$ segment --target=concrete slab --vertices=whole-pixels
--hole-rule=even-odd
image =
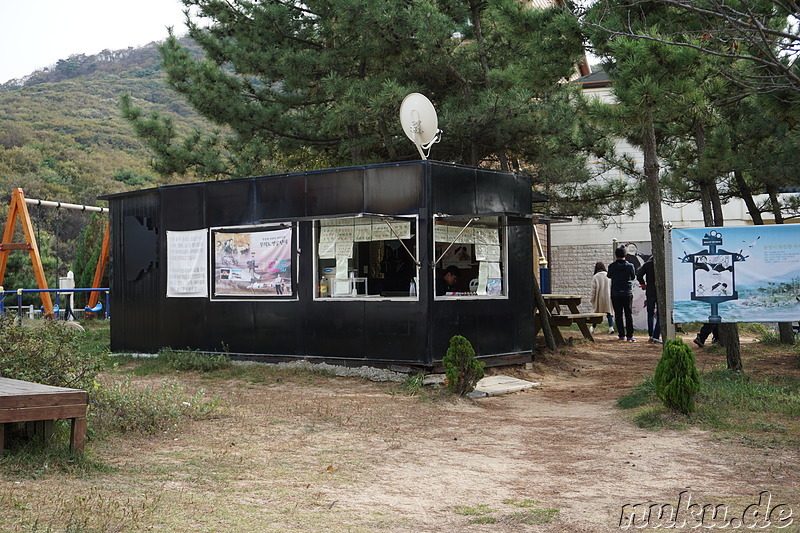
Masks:
[[[541,385],[537,382],[532,382],[508,376],[499,375],[482,378],[477,384],[474,391],[467,395],[471,398],[479,398],[488,396],[492,396],[510,393],[532,388]]]

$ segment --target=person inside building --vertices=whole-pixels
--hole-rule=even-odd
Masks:
[[[460,273],[460,269],[454,265],[449,265],[444,271],[441,277],[436,280],[436,295],[439,296],[445,295],[446,293],[455,291],[455,286],[458,280]]]
[[[607,276],[611,281],[611,298],[619,341],[625,340],[629,342],[636,342],[633,333],[632,300],[632,290],[631,283],[636,277],[634,266],[625,259],[626,253],[625,247],[618,247],[615,251],[616,260],[608,266]]]
[[[612,315],[613,309],[611,301],[610,281],[607,275],[607,270],[603,262],[597,262],[595,265],[590,299],[594,313],[605,313],[607,318],[609,330],[609,335],[614,334],[613,319]]]

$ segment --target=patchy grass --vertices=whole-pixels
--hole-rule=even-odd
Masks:
[[[656,396],[651,377],[617,400],[618,408],[635,410],[634,418],[640,427],[652,429],[666,428],[677,429],[696,426],[716,432],[723,439],[737,438],[744,443],[755,446],[800,448],[800,373],[781,371],[785,367],[796,368],[796,360],[791,347],[776,347],[768,343],[753,343],[741,346],[746,369],[751,368],[752,373],[739,373],[717,368],[701,373],[701,388],[696,397],[697,412],[689,416],[680,415],[663,406]],[[703,356],[724,356],[724,348],[713,346],[703,349]]]
[[[485,504],[479,504],[474,506],[454,506],[453,511],[457,514],[467,516],[481,516],[490,514],[496,512],[496,509],[494,509]]]
[[[471,524],[492,524],[497,523],[510,524],[539,525],[551,523],[560,511],[554,508],[543,508],[538,506],[542,503],[535,500],[526,499],[521,501],[511,500],[503,500],[503,504],[512,507],[512,509],[495,509],[485,504],[479,504],[471,506],[455,506],[452,511],[460,515],[473,517],[467,521]]]
[[[115,472],[114,468],[98,459],[90,450],[83,454],[72,451],[69,446],[69,435],[70,429],[68,421],[56,421],[53,436],[45,441],[40,438],[22,441],[14,439],[11,443],[7,443],[8,451],[2,455],[2,471],[8,475],[20,479],[36,479],[52,475],[63,475],[71,477],[82,477]]]
[[[206,353],[195,350],[174,350],[169,347],[161,350],[157,356],[153,357],[134,358],[130,356],[120,356],[120,362],[130,365],[132,373],[139,376],[158,375],[171,375],[177,372],[202,372],[207,373],[227,369],[232,366],[229,355],[224,353]]]

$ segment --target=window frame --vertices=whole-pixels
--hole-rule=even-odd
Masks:
[[[313,264],[313,278],[315,287],[312,292],[314,302],[342,302],[363,301],[378,302],[393,301],[419,301],[419,286],[421,267],[419,256],[420,247],[419,214],[398,214],[394,215],[374,213],[360,213],[337,216],[314,218],[312,222]],[[415,294],[406,296],[387,296],[375,295],[365,294],[333,296],[335,295],[321,296],[319,284],[323,274],[320,270],[320,263],[319,250],[322,221],[356,219],[361,218],[378,218],[382,220],[407,220],[412,222],[411,234],[414,240],[415,252],[413,257],[415,273],[414,277],[416,288]],[[392,240],[399,240],[408,253],[410,252],[400,238],[393,236]],[[373,242],[385,242],[383,241],[369,241]],[[353,241],[357,242],[368,242],[366,241]]]
[[[433,214],[431,225],[431,257],[435,258],[431,261],[432,275],[432,291],[434,301],[475,300],[500,300],[509,298],[508,247],[508,215],[459,215]],[[456,221],[465,221],[461,228],[459,235],[468,227],[479,227],[481,218],[492,218],[497,219],[497,228],[500,241],[500,261],[502,288],[502,294],[468,294],[460,293],[453,295],[436,295],[437,271],[441,262],[448,250],[455,245],[457,241],[436,241],[436,230],[437,222],[445,220]],[[437,242],[449,242],[439,257],[436,248]],[[472,251],[474,252],[475,243],[472,243]]]

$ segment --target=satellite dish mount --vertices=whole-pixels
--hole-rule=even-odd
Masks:
[[[434,107],[428,98],[419,93],[411,93],[404,98],[400,110],[400,119],[404,132],[417,148],[423,160],[427,160],[432,145],[440,141],[442,133],[438,128],[438,118]]]

